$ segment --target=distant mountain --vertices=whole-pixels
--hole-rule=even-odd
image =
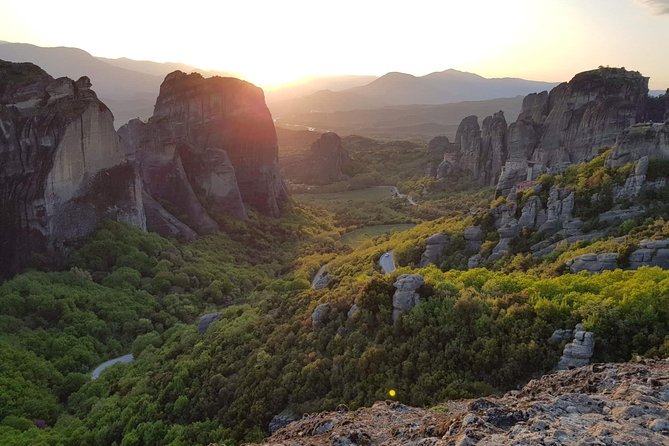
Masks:
[[[287,103],[274,104],[273,111],[280,116],[285,113],[346,111],[364,108],[377,108],[387,106],[419,104],[443,104],[467,101],[474,101],[513,97],[552,89],[557,83],[534,81],[515,78],[485,78],[476,74],[451,69],[419,77],[399,72],[391,72],[365,85],[337,92],[330,91],[326,92],[321,91]]]
[[[55,78],[65,76],[76,79],[82,76],[87,76],[92,80],[93,88],[101,100],[110,107],[114,114],[116,128],[135,117],[148,118],[152,114],[154,102],[164,75],[150,74],[121,67],[95,57],[81,49],[64,47],[47,48],[23,43],[1,43],[0,48],[0,59],[15,62],[31,62],[36,64]]]
[[[198,72],[207,77],[215,76],[232,77],[240,77],[238,73],[219,71],[205,70],[187,64],[176,62],[168,62],[164,63],[142,60],[141,61],[123,57],[114,59],[99,57],[95,58],[124,69],[135,71],[156,76],[163,78],[168,74],[177,70],[189,73],[194,72]]]
[[[500,110],[504,112],[508,122],[514,122],[521,110],[523,95],[512,98],[501,98],[482,101],[469,101],[437,105],[412,105],[390,106],[373,109],[349,110],[330,112],[316,112],[292,113],[275,118],[276,126],[291,129],[308,129],[321,132],[333,131],[343,136],[353,134],[375,138],[416,138],[425,139],[444,134],[453,139],[458,126],[464,117],[471,115],[488,116]]]
[[[265,90],[266,99],[270,104],[299,98],[319,92],[326,94],[329,92],[337,92],[359,86],[366,85],[379,77],[375,76],[353,75],[343,75],[340,76],[314,77],[300,80],[296,82],[275,88],[269,88]]]

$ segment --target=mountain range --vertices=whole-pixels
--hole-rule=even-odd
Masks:
[[[486,78],[475,74],[451,69],[432,73],[423,76],[414,76],[410,74],[395,72],[388,73],[367,84],[339,91],[323,90],[296,100],[273,104],[274,115],[280,117],[285,114],[291,113],[343,111],[361,109],[373,109],[390,106],[421,104],[422,105],[432,105],[513,97],[552,89],[557,83],[534,81],[515,78]]]
[[[269,107],[275,117],[308,113],[313,111],[332,112],[379,108],[413,104],[430,105],[445,104],[466,101],[480,101],[499,98],[508,98],[549,89],[557,84],[510,78],[488,79],[478,75],[451,69],[418,77],[409,74],[393,72],[380,77],[370,76],[336,76],[312,78],[280,88],[268,90],[266,94]],[[239,76],[234,73],[204,70],[182,63],[162,63],[124,58],[113,59],[94,56],[79,48],[59,47],[47,48],[24,43],[0,42],[0,59],[17,62],[34,62],[56,77],[65,76],[75,79],[85,75],[90,77],[99,96],[114,111],[116,128],[135,117],[146,119],[151,115],[160,84],[167,74],[176,70],[187,72],[197,71],[204,75]],[[431,126],[433,121],[424,121],[417,124]]]

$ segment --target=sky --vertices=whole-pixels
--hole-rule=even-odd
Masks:
[[[669,35],[669,0],[324,0],[190,0],[186,1],[122,0],[97,1],[85,0],[0,0],[0,40],[30,43],[41,46],[68,46],[81,48],[96,56],[189,63],[200,68],[235,72],[252,81],[266,87],[307,77],[350,74],[381,75],[393,70],[420,75],[451,68],[472,72],[488,77],[513,77],[549,81],[567,81],[576,73],[602,65],[619,66],[637,70],[650,77],[652,89],[669,89],[669,58],[665,56]]]

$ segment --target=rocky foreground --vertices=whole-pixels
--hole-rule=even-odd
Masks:
[[[389,401],[375,403],[372,407],[349,411],[345,407],[337,411],[309,415],[276,432],[263,445],[325,445],[342,446],[365,445],[415,445],[428,446],[449,445],[669,445],[669,359],[661,361],[645,361],[621,364],[595,364],[577,369],[562,371],[531,381],[521,391],[512,391],[499,398],[452,401],[433,409],[420,409]]]

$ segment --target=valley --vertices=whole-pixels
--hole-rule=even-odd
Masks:
[[[242,79],[190,72],[189,66],[143,64],[155,86],[153,111],[120,123],[96,88],[96,79],[84,75],[74,80],[31,63],[0,61],[0,275],[0,445],[150,445],[331,444],[345,446],[387,444],[576,444],[585,437],[594,444],[660,444],[668,438],[669,276],[669,93],[649,97],[649,79],[636,71],[601,66],[559,84],[482,77],[452,70],[419,77],[395,73],[377,78],[339,79],[343,94],[327,95],[336,104],[353,93],[378,108],[323,111],[306,110],[295,100],[287,122],[310,128],[283,127],[259,87]],[[123,70],[139,69],[136,60],[97,60]],[[450,91],[436,81],[456,77],[461,83]],[[519,96],[503,99],[510,84]]]

